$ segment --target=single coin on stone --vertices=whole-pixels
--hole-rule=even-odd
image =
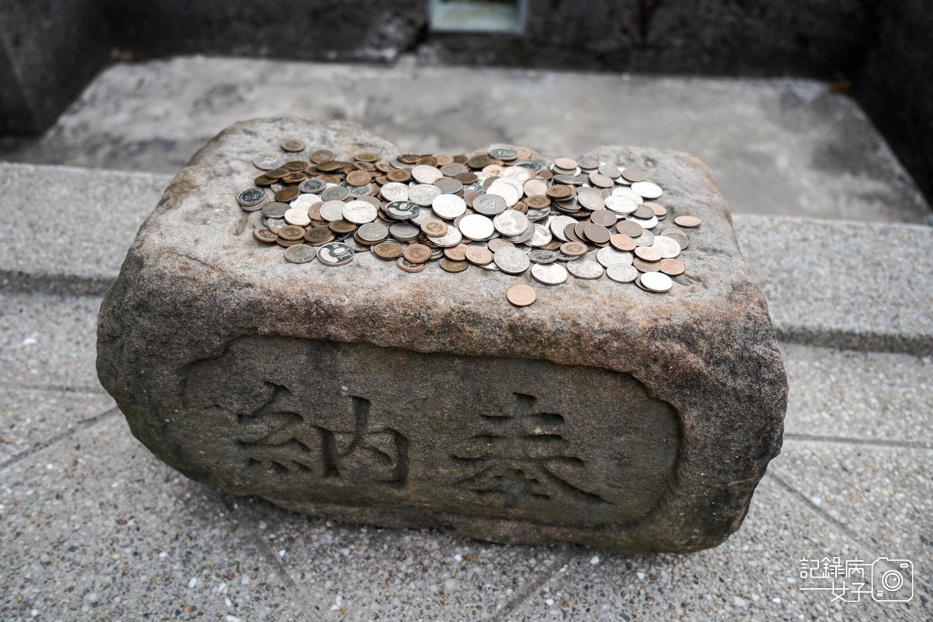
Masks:
[[[304,244],[288,247],[284,254],[286,261],[298,264],[307,263],[313,260],[316,255],[315,247]]]
[[[566,282],[569,276],[568,270],[561,263],[536,263],[531,266],[531,274],[534,279],[543,284],[551,286],[558,285]]]
[[[299,140],[295,139],[287,139],[281,143],[281,147],[284,151],[291,152],[299,152],[304,150],[305,146],[303,142]]]
[[[654,292],[660,293],[669,291],[673,287],[673,282],[668,275],[659,272],[643,273],[639,280],[644,289]]]
[[[701,224],[701,220],[699,218],[692,216],[680,216],[674,219],[674,223],[680,226],[688,228],[693,228],[697,227]]]
[[[512,287],[507,291],[507,298],[511,304],[520,307],[528,306],[534,303],[536,299],[536,291],[528,285],[520,284]]]

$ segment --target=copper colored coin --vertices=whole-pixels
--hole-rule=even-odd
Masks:
[[[281,143],[281,148],[288,152],[298,152],[303,151],[305,147],[304,143],[298,140],[294,139],[289,139]]]
[[[304,237],[305,241],[313,245],[323,244],[334,239],[334,236],[329,227],[316,227],[305,232]]]
[[[326,162],[334,160],[334,153],[328,150],[321,149],[313,152],[310,157],[311,161],[316,164],[320,164]]]
[[[289,173],[290,171],[281,167],[265,171],[264,175],[269,178],[274,179],[280,179]]]
[[[280,237],[276,239],[276,243],[283,247],[287,247],[301,244],[305,241],[303,239],[293,240],[287,240]]]
[[[660,262],[652,262],[646,261],[636,256],[633,260],[633,266],[641,272],[657,272],[661,270],[661,266]]]
[[[452,260],[446,257],[442,257],[439,262],[441,268],[446,271],[452,273],[457,273],[462,272],[469,267],[469,262]]]
[[[646,202],[642,205],[649,207],[653,211],[655,216],[659,219],[662,219],[666,217],[667,212],[666,208],[659,204],[652,202]]]
[[[464,172],[462,173],[457,173],[454,177],[463,183],[468,184],[475,183],[478,179],[475,173],[469,172]]]
[[[630,221],[619,221],[616,225],[616,232],[633,238],[639,237],[644,231],[642,226],[637,223]]]
[[[275,243],[278,235],[267,228],[263,227],[253,229],[253,234],[256,239],[262,242],[267,243]]]
[[[300,183],[308,178],[307,174],[303,172],[289,172],[288,174],[281,178],[281,181],[291,184],[296,184]]]
[[[537,248],[543,250],[559,250],[563,243],[559,240],[551,240],[553,241]]]
[[[584,233],[586,238],[597,244],[603,244],[608,242],[610,238],[610,232],[606,227],[596,224],[590,224],[585,227]]]
[[[375,154],[367,153],[359,153],[354,156],[357,161],[370,163],[379,160]]]
[[[568,242],[561,245],[560,250],[564,255],[574,257],[584,255],[588,250],[587,245],[581,242]]]
[[[471,263],[478,265],[487,265],[493,261],[493,252],[489,249],[477,246],[468,246],[465,255],[466,259]]]
[[[570,158],[557,158],[554,162],[555,166],[559,168],[572,171],[577,168],[577,162]]]
[[[686,249],[689,244],[689,237],[683,232],[677,229],[667,229],[661,235],[671,237],[680,245],[681,249]]]
[[[644,181],[646,177],[644,172],[642,170],[635,167],[626,167],[622,172],[622,177],[629,181],[633,182],[637,182]]]
[[[329,223],[328,226],[332,231],[339,234],[350,233],[356,230],[357,225],[351,222],[344,220],[337,220]]]
[[[660,261],[660,271],[670,276],[677,276],[683,274],[685,271],[685,264],[679,260],[674,258],[665,258]]]
[[[532,157],[532,151],[525,147],[515,147],[514,149],[519,159],[527,159]]]
[[[590,216],[590,221],[595,224],[605,227],[610,227],[616,224],[617,220],[618,220],[615,212],[605,209],[601,209],[593,212]]]
[[[293,225],[287,225],[280,228],[277,233],[278,237],[284,240],[292,241],[295,240],[303,240],[306,231],[301,227]]]
[[[644,246],[636,248],[634,252],[637,257],[645,261],[652,262],[656,262],[660,261],[662,257],[660,251],[652,247]]]
[[[515,246],[511,241],[500,238],[494,238],[489,240],[487,244],[488,249],[494,253],[496,251],[502,248],[510,247],[511,248]]]
[[[268,186],[275,182],[275,179],[266,176],[263,174],[258,176],[254,180],[254,185],[262,187],[264,186]]]
[[[507,298],[511,304],[520,307],[528,306],[535,302],[536,298],[536,291],[528,285],[520,284],[512,287],[507,291]]]
[[[690,228],[698,227],[701,223],[701,220],[699,218],[692,216],[680,216],[674,219],[675,224],[683,227]]]
[[[524,201],[526,205],[530,208],[535,209],[543,209],[551,205],[551,201],[547,196],[543,195],[534,195],[529,197]]]
[[[464,261],[466,258],[466,251],[468,246],[464,244],[460,244],[456,246],[444,249],[444,255],[449,259],[455,261]]]
[[[372,181],[372,176],[368,171],[362,170],[355,170],[348,174],[346,178],[347,184],[354,187],[359,187],[364,186]]]
[[[320,209],[324,202],[320,201],[313,204],[308,208],[308,214],[312,221],[323,221],[324,219],[320,214]]]
[[[448,154],[433,154],[436,161],[436,166],[444,166],[446,165],[451,164],[455,161],[452,156]]]
[[[576,226],[580,223],[571,223],[566,225],[564,231],[564,235],[569,241],[576,242],[583,242],[580,238],[576,233]]]
[[[388,260],[397,258],[401,256],[403,252],[401,245],[393,242],[383,242],[373,247],[373,253],[379,258]]]
[[[293,160],[284,163],[281,167],[291,172],[302,172],[306,170],[308,166],[308,163],[300,160]]]
[[[344,163],[334,160],[330,160],[330,161],[319,163],[316,167],[318,171],[325,172],[333,172],[343,169]]]
[[[437,220],[428,220],[421,224],[421,231],[426,235],[432,237],[440,237],[446,235],[448,228],[444,222]]]
[[[432,250],[427,246],[417,243],[408,246],[403,253],[404,258],[409,262],[417,264],[426,262],[431,258]]]
[[[585,229],[590,223],[584,220],[579,222],[574,225],[574,232],[578,239],[582,242],[586,242],[588,239],[585,234]]]
[[[610,238],[610,243],[612,247],[620,251],[627,252],[633,251],[636,247],[635,241],[629,236],[622,234],[613,234]]]
[[[275,194],[275,201],[278,202],[288,203],[296,198],[300,192],[296,185],[291,187],[284,188]]]
[[[403,169],[397,169],[388,172],[386,176],[390,181],[395,182],[406,182],[411,180],[412,178],[410,171]]]
[[[479,154],[469,159],[466,164],[472,169],[477,170],[482,169],[489,165],[493,163],[493,159],[486,154]]]
[[[547,192],[547,196],[558,200],[570,198],[574,192],[570,186],[555,184],[548,188]]]
[[[402,270],[411,273],[416,273],[424,270],[427,264],[423,263],[416,263],[410,262],[404,257],[399,257],[397,260],[397,266]]]

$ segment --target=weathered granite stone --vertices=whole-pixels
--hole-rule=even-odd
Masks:
[[[673,215],[691,213],[703,220],[683,258],[689,268],[668,295],[651,294],[604,278],[549,287],[536,284],[538,302],[520,310],[506,302],[506,289],[531,279],[477,269],[450,275],[434,265],[411,275],[366,253],[340,268],[284,262],[280,252],[257,243],[233,196],[256,175],[250,158],[291,136],[344,155],[367,150],[388,159],[400,150],[354,124],[268,118],[236,124],[215,137],[177,177],[140,231],[100,312],[98,374],[125,414],[134,434],[164,461],[193,478],[303,512],[387,526],[444,526],[477,538],[513,543],[572,542],[625,551],[691,551],[719,544],[741,524],[757,482],[780,447],[787,386],[766,305],[739,252],[725,206],[708,169],[688,154],[641,148],[603,147],[598,154],[645,168],[665,190],[664,203]]]

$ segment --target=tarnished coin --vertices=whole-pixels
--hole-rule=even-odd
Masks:
[[[551,185],[546,192],[547,196],[557,200],[562,200],[570,198],[574,193],[573,189],[569,186],[565,185]]]
[[[305,241],[313,245],[319,245],[333,240],[334,236],[329,227],[316,227],[306,231],[304,237]]]
[[[639,274],[638,270],[631,265],[627,264],[613,264],[606,269],[606,274],[609,279],[621,283],[629,283],[633,282],[638,278]]]
[[[375,190],[375,187],[371,182],[365,185],[356,187],[352,186],[348,187],[348,193],[351,198],[360,199],[358,198],[371,197]]]
[[[560,247],[560,251],[565,255],[572,257],[576,257],[584,255],[588,250],[587,245],[581,242],[567,242]]]
[[[405,242],[411,241],[417,239],[421,231],[419,227],[406,223],[398,223],[390,226],[390,234],[397,240]]]
[[[394,242],[383,242],[376,245],[372,248],[372,252],[378,257],[386,260],[395,259],[401,256],[403,252],[402,246]]]
[[[675,239],[671,237],[662,235],[660,236],[655,236],[652,246],[660,252],[662,259],[667,258],[676,258],[681,253],[681,247]]]
[[[619,233],[610,236],[610,245],[617,250],[629,252],[635,250],[636,246],[634,239],[627,235]]]
[[[263,215],[267,218],[284,218],[285,214],[291,207],[289,204],[277,202],[273,202],[263,205],[262,210]],[[290,223],[294,225],[298,223]]]
[[[388,227],[380,222],[372,222],[370,223],[364,224],[358,229],[356,234],[360,239],[362,241],[369,244],[375,244],[383,241],[388,235],[389,231]]]
[[[558,285],[567,281],[569,275],[568,271],[563,264],[557,263],[536,263],[531,266],[531,274],[534,279],[546,285]]]
[[[505,199],[498,195],[492,194],[482,194],[473,198],[472,205],[473,210],[483,215],[490,216],[495,216],[504,212],[507,208]]]
[[[328,150],[322,149],[314,151],[311,155],[310,159],[313,163],[318,164],[331,161],[335,158],[334,153]]]
[[[300,192],[310,194],[318,194],[326,188],[326,182],[322,179],[318,177],[312,177],[301,182],[298,187]]]
[[[433,184],[438,179],[444,176],[440,170],[433,166],[421,165],[416,165],[411,170],[411,174],[414,179],[422,184]]]
[[[606,163],[599,165],[598,170],[600,174],[610,178],[610,179],[614,179],[618,178],[622,174],[618,167],[613,164]]]
[[[699,218],[692,216],[680,216],[674,219],[674,223],[680,226],[688,228],[693,228],[697,227],[701,224],[701,220]]]
[[[649,262],[637,257],[634,257],[632,265],[639,271],[644,273],[649,272],[656,272],[660,271],[660,262]]]
[[[409,261],[404,257],[399,257],[397,261],[397,266],[402,270],[406,272],[412,273],[416,273],[424,270],[427,264],[423,263],[414,263]]]
[[[533,263],[539,263],[543,264],[554,263],[560,255],[557,251],[547,250],[539,247],[528,253],[528,259]]]
[[[290,208],[284,214],[284,218],[288,224],[293,225],[301,226],[303,227],[309,225],[311,221],[307,209],[295,208]]]
[[[444,257],[439,260],[440,267],[444,270],[451,273],[457,273],[462,272],[468,268],[470,264],[466,261],[457,261]]]
[[[464,214],[466,210],[466,205],[463,199],[456,195],[450,194],[440,194],[432,200],[432,210],[439,216],[446,219],[451,220]]]
[[[295,139],[287,139],[281,143],[281,147],[284,151],[291,152],[299,152],[304,150],[305,146],[303,142],[299,140]]]
[[[662,293],[670,290],[674,283],[668,275],[659,272],[643,273],[640,278],[640,282],[644,289],[654,292]]]
[[[386,175],[390,182],[397,182],[401,183],[410,181],[412,177],[410,171],[405,169],[397,169],[389,171]]]
[[[534,303],[536,299],[536,291],[528,285],[520,284],[512,287],[507,291],[507,298],[511,304],[520,307],[528,306]]]
[[[343,219],[343,210],[345,203],[340,200],[328,200],[322,204],[319,211],[322,218],[327,221],[335,221]]]
[[[530,261],[527,255],[522,251],[516,248],[502,248],[494,253],[493,260],[499,269],[509,274],[520,274],[526,271],[530,265]]]
[[[400,201],[394,201],[387,204],[384,209],[387,214],[393,218],[401,220],[406,220],[411,218],[417,216],[420,211],[420,206],[413,202],[405,200]]]
[[[590,224],[585,226],[583,233],[585,238],[596,244],[604,244],[608,242],[611,234],[607,228],[597,224]]]
[[[643,232],[643,227],[640,225],[631,221],[624,220],[618,222],[616,225],[616,232],[634,239],[641,235]]]
[[[621,176],[627,180],[631,182],[640,182],[645,180],[646,176],[642,170],[635,167],[625,167],[621,172]]]
[[[488,151],[488,155],[493,158],[499,159],[505,161],[511,161],[518,158],[518,154],[516,150],[509,148],[493,148]]]
[[[468,246],[465,253],[466,260],[471,263],[482,266],[492,263],[495,255],[492,250],[478,246]]]
[[[609,228],[615,225],[618,219],[614,212],[606,209],[602,209],[593,212],[590,216],[590,221],[595,224]]]
[[[598,172],[593,172],[589,174],[588,178],[591,184],[596,187],[603,188],[611,188],[615,185],[613,179]]]
[[[457,194],[461,192],[463,188],[463,183],[459,180],[447,177],[443,177],[436,180],[433,184],[444,194]]]
[[[510,241],[500,237],[496,237],[488,240],[487,246],[491,252],[495,252],[501,248],[510,247],[514,247],[514,244]]]
[[[651,182],[644,181],[632,183],[631,189],[634,191],[646,199],[656,199],[662,196],[663,192],[660,186]]]
[[[445,235],[448,231],[448,227],[444,222],[437,220],[429,220],[421,224],[421,231],[426,235],[436,237]]]
[[[586,257],[578,260],[572,261],[566,263],[567,270],[574,276],[581,279],[598,279],[603,275],[604,269],[602,265],[589,257]]]
[[[409,200],[423,207],[427,207],[431,206],[435,198],[442,194],[440,190],[436,186],[430,185],[417,185],[409,189]]]
[[[619,251],[614,248],[608,246],[600,249],[596,254],[597,261],[602,265],[607,268],[613,265],[620,264],[631,265],[633,261],[633,257],[632,253]]]
[[[677,276],[685,272],[685,264],[680,260],[672,258],[665,258],[660,261],[660,271],[670,276]]]
[[[446,233],[441,236],[428,236],[429,241],[433,244],[439,247],[444,248],[455,246],[461,243],[463,239],[461,232],[456,227],[448,227]]]
[[[305,232],[303,228],[299,226],[287,225],[282,227],[276,232],[279,238],[290,241],[299,240],[303,239]]]
[[[405,249],[403,253],[404,257],[408,262],[415,263],[423,263],[429,260],[432,254],[431,250],[428,246],[421,244],[412,244]]]
[[[631,216],[635,219],[644,220],[648,220],[655,217],[654,211],[648,206],[643,204],[644,205],[639,205],[635,212]]]
[[[262,242],[267,243],[275,243],[277,237],[276,233],[265,227],[253,228],[253,234],[256,239]]]
[[[262,203],[266,197],[266,192],[263,188],[257,187],[253,187],[242,191],[238,194],[236,199],[239,205],[246,211],[255,211],[261,208]]]
[[[511,237],[518,236],[526,232],[531,224],[526,215],[514,210],[507,210],[495,216],[493,221],[495,229],[505,236]]]
[[[347,174],[346,179],[347,184],[351,186],[358,187],[364,186],[372,180],[372,176],[368,171],[362,170],[355,170]]]
[[[462,234],[469,239],[481,241],[490,238],[495,232],[493,221],[487,217],[481,214],[470,214],[462,218],[457,225]]]
[[[344,204],[342,209],[343,219],[355,224],[363,224],[371,222],[377,218],[378,210],[371,204],[365,201],[355,200]]]
[[[322,191],[320,196],[323,201],[342,201],[349,197],[349,190],[343,186],[331,186]]]
[[[253,158],[252,163],[259,169],[267,171],[281,167],[284,163],[284,158],[279,155],[271,153],[258,153]]]
[[[285,218],[268,218],[265,223],[267,228],[276,233],[283,227],[288,226],[284,219]]]
[[[355,231],[358,225],[342,219],[328,223],[328,228],[336,233],[341,234],[351,233]],[[349,241],[345,242],[349,245]]]
[[[304,244],[299,244],[287,248],[284,254],[286,261],[297,264],[310,262],[316,257],[316,249],[312,246]]]
[[[660,261],[662,256],[659,250],[653,247],[637,247],[634,252],[635,256],[645,261],[652,262]]]
[[[452,247],[444,248],[444,255],[449,259],[455,261],[466,261],[466,251],[468,248],[467,244],[462,244]]]

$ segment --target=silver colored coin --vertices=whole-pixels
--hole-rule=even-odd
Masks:
[[[604,199],[605,207],[619,214],[624,215],[634,214],[638,207],[638,203],[632,198],[625,196],[612,195]]]
[[[508,236],[510,237],[519,236],[527,231],[531,224],[527,217],[523,214],[515,210],[506,210],[495,217],[493,222],[496,230],[500,232],[503,236]]]
[[[342,201],[349,197],[349,190],[343,186],[329,186],[321,194],[321,199],[324,201]]]
[[[618,167],[613,164],[603,163],[598,167],[598,171],[600,174],[610,178],[611,179],[616,179],[622,174]]]
[[[320,197],[315,194],[301,194],[289,203],[290,207],[303,209],[307,211],[312,205],[321,201]]]
[[[660,235],[655,237],[652,246],[661,253],[661,258],[676,258],[681,252],[680,244],[673,238],[668,236]]]
[[[343,208],[345,204],[342,200],[331,200],[329,201],[325,201],[320,208],[320,214],[323,219],[331,222],[343,219]]]
[[[374,244],[382,241],[389,235],[389,228],[380,222],[370,222],[359,227],[356,233],[362,241]]]
[[[496,232],[492,220],[485,216],[480,214],[472,214],[463,217],[459,222],[458,228],[464,236],[472,240],[487,240]]]
[[[520,274],[526,271],[530,265],[530,260],[523,250],[512,247],[505,247],[495,251],[493,258],[494,262],[500,270],[509,274]]]
[[[526,244],[533,237],[535,229],[530,223],[528,229],[523,233],[518,236],[506,237],[504,238],[508,240],[517,245]]]
[[[579,222],[576,219],[569,216],[556,216],[550,220],[549,225],[553,236],[564,242],[571,241],[565,236],[564,232],[567,226],[572,224],[575,225]]]
[[[649,219],[642,219],[631,216],[629,216],[628,219],[640,225],[645,229],[650,229],[658,225],[659,221],[658,221],[657,217],[653,216]]]
[[[345,203],[342,209],[343,219],[355,224],[362,224],[369,223],[375,220],[378,214],[377,208],[373,205],[365,201],[356,200]]]
[[[365,196],[371,196],[376,187],[371,183],[365,184],[367,185],[356,187],[348,187],[348,193],[350,197],[357,198]]]
[[[238,194],[236,199],[239,205],[247,211],[256,211],[262,203],[266,196],[266,192],[264,188],[254,187],[242,191]],[[256,208],[256,210],[252,210],[248,208]]]
[[[453,163],[445,165],[441,168],[442,173],[449,177],[454,177],[457,175],[464,173],[468,173],[470,170],[466,165],[458,163]]]
[[[605,202],[602,196],[598,192],[591,190],[582,190],[577,193],[577,202],[586,209],[592,211],[603,209],[605,206]]]
[[[401,201],[395,201],[388,203],[384,209],[386,213],[394,218],[401,220],[406,220],[417,216],[421,210],[421,207],[413,202],[405,200]]]
[[[547,264],[541,263],[535,263],[531,268],[531,274],[534,279],[539,282],[546,285],[553,286],[566,282],[569,276],[568,270],[563,264],[557,263],[551,263]]]
[[[558,174],[553,177],[555,182],[575,186],[583,186],[588,180],[587,176],[575,174],[574,175]],[[579,173],[579,168],[577,170]]]
[[[466,211],[466,204],[463,199],[456,195],[450,194],[439,194],[432,202],[432,208],[435,213],[442,218],[449,220],[455,219]]]
[[[543,160],[539,158],[531,158],[529,159],[523,160],[516,163],[515,165],[525,167],[536,172],[539,172],[547,167],[547,163]]]
[[[442,194],[440,190],[435,185],[416,185],[409,188],[409,200],[423,207],[428,207],[432,205],[434,199]]]
[[[560,255],[557,251],[553,251],[540,249],[531,250],[528,255],[530,260],[533,264],[550,264],[556,261]]]
[[[580,259],[568,262],[566,267],[570,273],[577,278],[584,279],[598,279],[603,275],[604,269],[602,265],[591,258],[588,253],[588,255]]]
[[[421,207],[420,211],[414,216],[410,217],[410,222],[419,226],[428,220],[437,219],[437,217],[433,211],[430,207]]]
[[[370,249],[370,247],[359,243],[350,235],[348,236],[344,236],[340,241],[348,246],[356,252],[368,252]]]
[[[285,251],[284,256],[286,261],[297,264],[310,262],[316,257],[316,251],[315,247],[304,244],[299,244],[288,247]]]
[[[380,194],[387,202],[407,201],[409,197],[409,186],[405,184],[396,182],[390,182],[381,187]]]
[[[651,182],[642,181],[633,183],[631,187],[632,190],[641,196],[646,199],[656,199],[662,197],[663,191],[660,186]]]
[[[550,207],[539,210],[535,209],[527,209],[526,215],[530,221],[535,222],[540,221],[545,219],[549,216],[551,211]]]
[[[527,242],[528,246],[535,247],[540,247],[550,243],[553,240],[551,231],[543,225],[539,224],[533,224],[532,226],[534,230],[531,239]]]
[[[490,157],[506,161],[510,161],[514,160],[518,157],[518,153],[513,148],[501,147],[499,148],[492,148],[487,152]]]
[[[319,178],[310,178],[301,182],[298,187],[300,192],[310,194],[318,194],[327,188],[327,182]]]
[[[278,202],[273,202],[263,205],[262,210],[263,216],[270,218],[283,218],[286,212],[291,208],[290,204]]]
[[[488,216],[495,216],[504,212],[507,208],[506,201],[501,196],[493,194],[483,194],[474,198],[472,204],[473,210],[481,214]]]
[[[434,237],[428,236],[428,239],[434,244],[440,247],[445,248],[456,246],[462,242],[463,236],[459,230],[455,227],[449,226],[445,235]]]
[[[633,261],[633,257],[632,253],[619,251],[611,247],[607,246],[598,250],[596,254],[597,260],[600,264],[607,268],[613,265],[621,264],[622,265],[632,265]]]
[[[514,180],[500,177],[488,187],[486,193],[500,196],[505,200],[507,207],[512,207],[521,199],[524,194],[524,190],[522,184]]]
[[[434,261],[439,259],[444,256],[444,252],[442,248],[434,248],[431,252],[430,261]]]
[[[286,211],[284,215],[284,218],[289,224],[303,227],[309,225],[311,222],[307,209],[293,208]]]
[[[258,153],[253,157],[252,162],[256,167],[262,170],[270,170],[281,167],[285,162],[284,158],[277,154],[271,153]]]
[[[606,268],[606,273],[609,279],[621,283],[630,283],[635,281],[639,277],[639,272],[634,266],[625,264],[614,264]]]
[[[287,187],[287,185],[279,182],[277,182],[267,187],[274,193],[276,193]]]
[[[505,168],[499,173],[500,178],[517,181],[518,183],[523,184],[532,178],[534,174],[531,170],[525,167],[515,166],[510,166]]]
[[[653,233],[647,230],[642,232],[640,236],[633,238],[637,246],[652,246],[654,242],[655,237]]]
[[[434,184],[444,194],[458,194],[463,188],[463,183],[457,179],[449,178],[439,178]]]
[[[633,200],[636,204],[641,205],[644,201],[641,195],[635,192],[629,187],[621,186],[623,187],[617,187],[612,190],[612,196],[616,196],[629,198]]]
[[[442,172],[438,168],[427,165],[416,165],[411,170],[411,174],[414,179],[422,184],[433,184],[438,179],[444,176]]]
[[[417,239],[420,233],[420,228],[407,223],[397,223],[390,226],[390,233],[395,239],[403,242]]]
[[[347,244],[340,242],[329,242],[320,246],[317,252],[318,260],[323,264],[329,266],[340,266],[352,262],[355,253],[353,249]]]
[[[282,218],[267,218],[265,226],[273,232],[278,232],[281,228],[287,225],[286,221]]]
[[[653,292],[663,293],[668,291],[672,288],[673,282],[669,276],[661,272],[647,272],[641,275],[640,281],[643,288]]]

